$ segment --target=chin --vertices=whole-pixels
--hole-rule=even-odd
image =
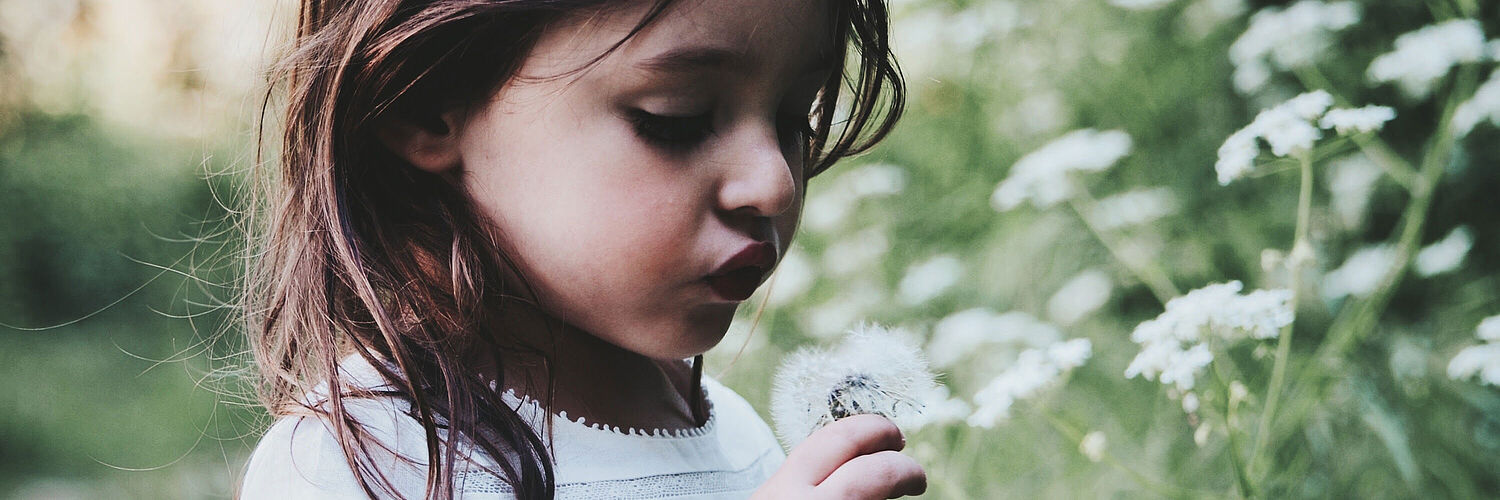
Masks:
[[[687,319],[670,335],[663,338],[669,342],[661,347],[663,359],[683,359],[702,354],[715,346],[723,339],[734,316],[732,307],[727,313],[717,311],[696,315]]]

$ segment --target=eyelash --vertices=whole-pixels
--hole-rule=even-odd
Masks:
[[[696,146],[715,132],[712,123],[712,115],[708,113],[689,116],[673,116],[653,114],[639,109],[629,111],[629,120],[638,136],[647,141],[672,151],[684,151]],[[791,119],[794,123],[781,125],[796,133],[795,143],[803,145],[816,133],[806,116],[796,116]]]

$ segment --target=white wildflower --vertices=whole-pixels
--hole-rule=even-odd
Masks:
[[[773,305],[784,305],[795,301],[808,291],[817,279],[816,271],[806,253],[795,248],[786,253],[774,271],[774,283],[769,292],[768,301]]]
[[[1184,9],[1182,16],[1182,22],[1186,30],[1197,39],[1201,39],[1209,35],[1224,22],[1236,18],[1243,14],[1247,7],[1244,0],[1197,0]]]
[[[1110,4],[1124,9],[1141,11],[1144,10],[1155,10],[1173,2],[1173,0],[1107,0]]]
[[[837,227],[857,208],[859,202],[865,199],[899,194],[906,188],[907,176],[905,169],[895,165],[876,163],[861,166],[851,169],[834,179],[824,188],[809,197],[804,213],[803,223],[807,228],[817,231],[828,231]]]
[[[1493,126],[1500,127],[1500,69],[1496,69],[1490,76],[1488,80],[1479,87],[1471,98],[1460,105],[1455,109],[1451,124],[1453,130],[1456,136],[1463,137],[1479,124],[1486,121],[1490,122]]]
[[[1326,300],[1336,300],[1347,296],[1364,297],[1374,292],[1384,274],[1395,264],[1396,256],[1395,249],[1386,243],[1364,247],[1358,250],[1346,259],[1340,267],[1323,275],[1322,294]]]
[[[942,319],[934,326],[932,337],[927,346],[929,356],[935,366],[950,366],[983,345],[994,343],[1004,343],[1035,347],[1049,345],[1062,336],[1057,328],[1023,312],[1015,311],[999,314],[984,308],[974,308],[952,314]]]
[[[998,185],[991,198],[991,204],[997,211],[1008,211],[1029,200],[1037,208],[1046,208],[1073,196],[1073,182],[1068,176],[1073,172],[1096,172],[1110,168],[1130,151],[1132,143],[1130,136],[1119,130],[1102,131],[1084,129],[1070,132],[1022,158],[1013,165],[1007,178]]]
[[[1204,422],[1197,427],[1194,432],[1193,437],[1194,442],[1197,446],[1201,447],[1205,445],[1212,432],[1212,428],[1211,424]]]
[[[1427,277],[1448,272],[1457,269],[1463,262],[1473,243],[1473,237],[1471,231],[1465,226],[1461,226],[1454,229],[1442,239],[1420,250],[1416,257],[1414,264],[1414,270],[1419,276]]]
[[[865,325],[850,331],[833,350],[805,349],[788,356],[775,376],[772,397],[772,415],[781,439],[790,448],[817,429],[840,418],[865,413],[877,414],[890,418],[899,425],[908,425],[910,420],[923,411],[922,398],[931,393],[936,382],[918,348],[900,332],[873,325]]]
[[[849,236],[838,239],[828,246],[823,253],[823,267],[834,276],[845,276],[857,273],[869,273],[886,255],[890,248],[889,239],[884,228],[872,227]]]
[[[1201,402],[1196,393],[1188,392],[1183,395],[1181,402],[1182,407],[1185,413],[1194,413],[1200,408]]]
[[[1456,19],[1429,26],[1399,36],[1395,41],[1395,49],[1374,59],[1367,70],[1369,80],[1376,83],[1396,82],[1405,95],[1415,98],[1425,98],[1431,93],[1433,85],[1456,65],[1481,61],[1487,56],[1484,34],[1479,22],[1473,19]]]
[[[1289,289],[1255,290],[1241,296],[1243,285],[1237,281],[1204,286],[1168,302],[1162,314],[1137,326],[1131,334],[1131,339],[1143,348],[1124,371],[1127,378],[1141,377],[1176,386],[1179,390],[1191,390],[1195,385],[1197,373],[1215,359],[1207,343],[1211,340],[1234,342],[1244,338],[1267,339],[1278,336],[1282,328],[1292,323],[1294,316]]]
[[[1230,60],[1236,67],[1234,78],[1235,88],[1245,95],[1259,90],[1269,78],[1272,70],[1288,70],[1309,65],[1330,46],[1332,34],[1358,22],[1360,17],[1357,6],[1349,1],[1326,3],[1314,0],[1302,0],[1284,9],[1277,7],[1266,7],[1252,16],[1249,27],[1230,47]]]
[[[923,406],[923,411],[909,418],[908,425],[913,429],[929,426],[946,424],[963,420],[972,413],[972,405],[960,398],[952,397],[948,388],[942,385],[934,385],[927,393],[918,397]]]
[[[1341,108],[1328,110],[1319,122],[1320,127],[1327,129],[1334,129],[1339,135],[1350,135],[1356,133],[1367,133],[1379,130],[1389,121],[1395,118],[1395,112],[1393,108],[1382,106],[1372,105],[1359,108]]]
[[[1275,156],[1284,156],[1306,153],[1323,135],[1315,123],[1333,103],[1333,97],[1322,89],[1301,94],[1276,106],[1261,111],[1248,125],[1232,134],[1219,149],[1219,158],[1215,165],[1220,185],[1226,185],[1247,175],[1254,170],[1256,157],[1260,154],[1259,140],[1264,140]]]
[[[801,325],[805,332],[816,338],[827,339],[836,336],[886,300],[882,287],[868,280],[857,280],[844,288],[845,291],[814,307],[800,318]]]
[[[1104,433],[1100,431],[1093,431],[1084,436],[1080,443],[1079,448],[1080,453],[1093,462],[1098,462],[1102,460],[1107,448],[1107,439]]]
[[[1483,383],[1495,386],[1500,386],[1500,343],[1488,343],[1466,347],[1454,356],[1448,366],[1448,374],[1451,379],[1460,380],[1467,379],[1478,375]]]
[[[1008,417],[1011,406],[1017,401],[1031,398],[1060,379],[1063,374],[1080,365],[1091,355],[1091,343],[1086,339],[1074,339],[1046,348],[1035,348],[1022,351],[1011,366],[994,378],[974,396],[975,410],[966,420],[970,426],[989,428]]]
[[[1092,211],[1094,219],[1101,228],[1106,230],[1145,224],[1174,213],[1178,207],[1177,198],[1169,188],[1135,189],[1101,199]]]
[[[909,267],[898,286],[898,293],[903,302],[914,305],[924,303],[938,296],[958,282],[963,271],[962,263],[957,258],[950,255],[940,255]]]
[[[1366,156],[1359,154],[1354,154],[1332,161],[1328,167],[1330,171],[1328,184],[1331,197],[1331,205],[1345,228],[1354,229],[1359,227],[1362,223],[1377,181],[1383,176],[1383,170]]]
[[[1107,273],[1096,269],[1090,269],[1079,273],[1064,283],[1050,299],[1047,304],[1048,317],[1053,321],[1064,326],[1070,325],[1084,318],[1108,302],[1112,292],[1113,284]]]
[[[1495,315],[1483,319],[1478,326],[1476,330],[1477,337],[1483,340],[1493,342],[1500,341],[1500,315]]]

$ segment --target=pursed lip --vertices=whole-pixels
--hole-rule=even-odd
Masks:
[[[748,298],[774,266],[777,256],[776,247],[768,242],[758,241],[747,245],[720,265],[704,279],[710,288],[722,299],[737,302]]]

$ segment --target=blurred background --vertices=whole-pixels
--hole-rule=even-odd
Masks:
[[[1490,0],[1355,2],[1357,21],[1329,32],[1302,71],[1275,71],[1253,86],[1230,51],[1264,8],[1280,10],[1289,3],[1240,0],[900,0],[893,2],[895,45],[911,91],[906,117],[886,143],[812,181],[803,230],[770,291],[750,300],[766,306],[757,323],[749,306],[707,366],[758,408],[767,409],[770,375],[783,355],[805,345],[826,343],[862,319],[900,326],[927,345],[954,397],[967,400],[1026,349],[1073,337],[1092,340],[1093,358],[989,429],[943,420],[913,431],[909,451],[928,467],[931,498],[1119,498],[1241,495],[1234,429],[1254,429],[1270,372],[1273,340],[1227,349],[1221,362],[1250,391],[1247,420],[1205,425],[1213,412],[1185,410],[1179,392],[1123,373],[1139,349],[1129,333],[1164,307],[1137,270],[1148,262],[1181,291],[1236,279],[1255,289],[1287,285],[1265,263],[1290,248],[1297,216],[1297,169],[1266,169],[1255,177],[1221,187],[1213,170],[1221,143],[1263,109],[1311,88],[1325,87],[1350,103],[1391,105],[1398,115],[1378,135],[1394,154],[1419,163],[1458,85],[1442,79],[1427,97],[1369,79],[1365,69],[1400,35],[1451,17],[1478,18],[1488,39],[1500,38],[1500,6]],[[279,53],[297,12],[286,0],[0,0],[0,360],[0,498],[222,498],[230,496],[248,454],[269,420],[246,390],[242,333],[227,323],[241,260],[231,209],[255,153],[267,64]],[[1427,246],[1465,226],[1470,242],[1446,269],[1400,280],[1373,326],[1333,360],[1312,357],[1349,299],[1327,289],[1379,269],[1336,272],[1358,250],[1393,239],[1413,195],[1379,172],[1364,174],[1343,157],[1319,163],[1310,232],[1318,293],[1301,301],[1291,354],[1335,373],[1286,393],[1295,421],[1268,445],[1273,474],[1255,489],[1270,497],[1477,498],[1500,490],[1500,391],[1479,381],[1447,377],[1448,362],[1475,339],[1480,319],[1500,313],[1500,129],[1483,122],[1450,148],[1418,241]],[[1088,214],[1061,206],[997,211],[990,197],[1018,160],[1068,132],[1086,128],[1124,131],[1131,139],[1128,153],[1108,170],[1075,178],[1105,208]],[[939,356],[938,333],[968,329],[991,336],[973,348]],[[1482,82],[1500,59],[1500,43],[1456,71]]]

